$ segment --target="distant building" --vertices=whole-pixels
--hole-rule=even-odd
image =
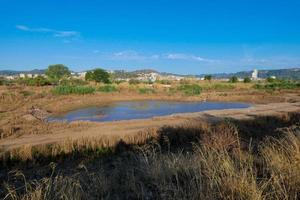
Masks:
[[[252,71],[251,79],[253,80],[257,80],[258,78],[258,70],[256,69],[254,69],[253,73]]]
[[[19,73],[19,77],[22,78],[26,78],[26,74],[21,73],[20,75]]]
[[[4,78],[8,80],[14,80],[15,78],[15,76],[5,76]]]
[[[87,72],[79,72],[78,74],[78,78],[83,79],[85,79],[85,76]]]

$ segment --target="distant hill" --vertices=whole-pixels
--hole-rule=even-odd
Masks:
[[[289,69],[285,69],[267,70],[258,70],[258,77],[261,78],[267,78],[271,76],[275,76],[280,79],[285,79],[300,80],[300,68],[291,68]],[[233,76],[236,76],[240,78],[251,77],[251,75],[253,71],[240,71],[242,72],[230,73],[222,73],[210,74],[215,78],[229,78]],[[204,74],[200,74],[202,75],[197,75],[197,77],[202,77],[206,75]]]
[[[264,70],[258,70],[258,77],[261,78],[267,78],[271,76],[275,76],[280,79],[287,79],[300,80],[300,68],[291,68],[290,69],[286,69]],[[128,72],[129,71],[121,70],[116,70],[114,71],[115,77],[124,78],[132,78],[137,77],[138,74],[142,74],[142,73],[146,74],[151,73],[157,73],[164,76],[171,75],[187,77],[192,76],[190,75],[182,75],[173,73],[163,72],[159,72],[155,70],[151,69],[145,69],[141,70],[137,70]],[[223,78],[229,78],[233,76],[236,76],[240,78],[251,77],[251,75],[252,71],[239,71],[241,72],[231,73],[219,73],[211,74],[214,78],[218,79]],[[35,70],[25,71],[4,70],[0,70],[0,75],[17,75],[21,73],[26,74],[44,74],[46,70],[44,69],[33,69]],[[203,77],[208,74],[201,74],[199,75],[193,75],[196,77]]]
[[[20,73],[27,74],[44,74],[46,70],[42,69],[41,70],[39,69],[33,69],[35,70],[26,71],[22,71],[6,70],[0,70],[0,75],[9,75],[7,76],[22,74]]]

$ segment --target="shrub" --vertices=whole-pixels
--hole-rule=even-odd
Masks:
[[[30,96],[34,94],[34,92],[30,91],[22,90],[24,91],[20,91],[20,95],[21,94],[25,97]]]
[[[148,94],[155,93],[154,89],[150,88],[139,88],[139,93],[142,94]]]
[[[1,77],[0,78],[0,85],[10,85],[12,81],[7,80]]]
[[[87,83],[86,81],[79,79],[63,79],[60,81],[60,85],[73,86],[79,86],[86,85]]]
[[[103,85],[105,86],[100,86],[98,90],[98,91],[103,92],[116,92],[117,90],[116,86],[112,85]]]
[[[184,94],[189,96],[196,95],[200,95],[200,94],[202,90],[202,89],[199,85],[195,84],[183,84],[185,85],[181,85],[178,89],[184,93]]]
[[[5,84],[5,80],[4,79],[0,77],[0,85],[4,85]]]
[[[81,94],[81,95],[94,93],[95,92],[95,88],[88,86],[69,86],[61,85],[56,87],[51,91],[55,94],[60,95],[77,94]]]
[[[36,86],[41,86],[50,85],[51,84],[49,80],[42,76],[38,76],[33,79],[33,84]]]
[[[129,84],[140,84],[141,82],[139,80],[135,79],[130,79],[129,82]]]
[[[98,83],[102,82],[103,83],[110,83],[110,78],[109,80],[110,76],[108,72],[107,72],[103,69],[98,68],[92,71],[87,72],[85,76],[85,79],[89,81],[94,81]]]
[[[234,76],[230,78],[229,81],[231,83],[237,83],[238,81],[238,77]]]
[[[34,78],[21,78],[17,80],[18,83],[23,85],[32,86],[42,86],[51,85],[51,82],[46,78],[42,76],[38,76]]]
[[[45,73],[50,79],[59,80],[65,77],[69,77],[71,74],[71,73],[67,66],[66,66],[62,64],[56,64],[54,65],[50,65],[46,71]]]
[[[158,80],[155,82],[165,85],[170,85],[171,83],[171,81],[169,80]]]
[[[89,71],[87,72],[86,72],[85,76],[85,80],[88,81],[93,81],[93,71]]]
[[[245,77],[243,81],[245,83],[250,83],[251,81],[252,80],[248,77]]]
[[[235,85],[226,83],[220,84],[222,83],[216,83],[218,84],[213,84],[212,87],[212,89],[217,90],[222,90],[220,91],[225,90],[230,90],[235,89]]]
[[[211,81],[212,79],[212,75],[205,75],[204,77],[204,81],[205,80]]]
[[[289,81],[278,81],[278,80],[275,82],[264,84],[258,84],[254,85],[254,88],[257,89],[274,90],[287,89],[296,89],[300,88],[300,84],[299,82]]]
[[[266,80],[267,82],[272,83],[277,81],[277,79],[273,77],[268,77]]]

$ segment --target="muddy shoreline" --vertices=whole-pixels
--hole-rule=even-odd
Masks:
[[[138,134],[144,131],[147,131],[153,129],[157,129],[166,125],[171,126],[177,126],[195,120],[203,120],[211,122],[222,120],[225,118],[231,118],[240,120],[254,118],[260,116],[273,115],[277,115],[290,112],[295,112],[300,111],[300,102],[294,103],[284,102],[286,103],[275,103],[256,105],[249,108],[242,109],[215,110],[191,113],[168,115],[170,116],[154,117],[149,119],[129,120],[110,122],[72,122],[64,128],[60,127],[52,130],[54,131],[50,134],[28,135],[22,135],[17,138],[7,138],[0,140],[0,150],[5,151],[24,146],[31,146],[57,143],[69,140],[73,140],[85,138],[93,138],[107,136],[115,137],[119,139],[126,136]]]

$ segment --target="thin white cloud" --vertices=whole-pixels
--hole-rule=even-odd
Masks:
[[[141,54],[135,51],[131,50],[128,50],[124,51],[113,53],[113,59],[130,60],[156,60],[160,59],[177,60],[193,61],[202,62],[216,62],[216,60],[207,59],[202,57],[190,54],[177,53],[159,54],[150,54],[152,55]]]
[[[175,60],[184,60],[191,61],[208,62],[215,62],[215,60],[208,59],[198,56],[191,54],[175,53],[168,53],[170,54],[166,54],[165,57],[166,59]]]
[[[117,52],[113,54],[113,58],[115,59],[128,60],[143,60],[148,59],[148,57],[144,55],[142,55],[135,51],[131,50],[127,50],[125,51]]]
[[[80,32],[74,31],[64,31],[52,29],[46,28],[40,27],[42,28],[33,28],[23,25],[16,25],[16,28],[19,30],[29,32],[49,33],[55,37],[68,38],[72,38],[80,36]]]
[[[23,31],[30,31],[30,29],[26,26],[20,25],[16,25],[16,28]]]

